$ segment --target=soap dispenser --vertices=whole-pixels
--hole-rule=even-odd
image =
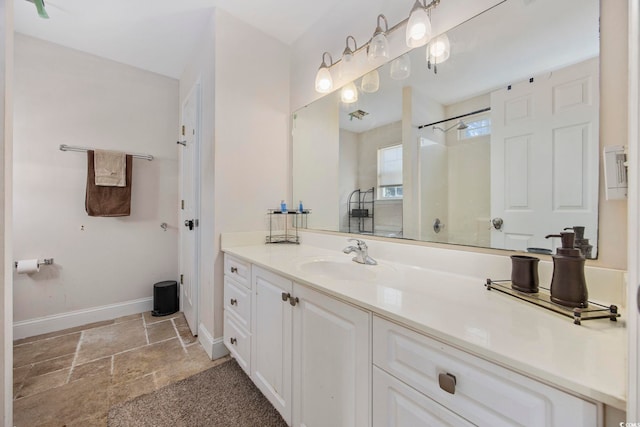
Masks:
[[[562,247],[558,248],[556,254],[552,256],[554,265],[552,279],[550,289],[551,297],[551,301],[564,306],[584,308],[588,307],[588,294],[584,272],[585,258],[579,249],[574,247],[575,237],[575,232],[562,232],[558,234],[547,235],[546,238],[555,237],[561,237]]]

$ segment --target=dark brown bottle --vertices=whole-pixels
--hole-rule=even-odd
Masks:
[[[551,298],[552,301],[563,306],[585,308],[588,306],[588,292],[584,272],[585,258],[579,249],[574,247],[575,236],[574,232],[561,232],[560,234],[554,235],[547,235],[546,238],[555,237],[560,237],[562,241],[562,247],[557,249],[557,254],[552,256],[554,265],[553,274],[550,288]]]

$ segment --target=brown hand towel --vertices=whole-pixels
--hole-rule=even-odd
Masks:
[[[94,151],[90,149],[87,153],[88,164],[85,209],[89,216],[110,217],[130,215],[132,179],[132,155],[126,155],[126,187],[96,186],[95,180],[94,157]]]

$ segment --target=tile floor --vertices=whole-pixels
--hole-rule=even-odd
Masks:
[[[196,338],[192,336],[182,313],[161,317],[153,317],[149,312],[14,341],[14,426],[19,427],[48,426],[106,426],[109,408],[114,405],[129,400],[190,376],[226,361],[228,357],[214,361],[210,360]]]

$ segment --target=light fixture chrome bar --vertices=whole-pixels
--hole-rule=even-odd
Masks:
[[[389,28],[386,32],[387,36],[388,35],[395,31],[408,22],[409,16]],[[356,42],[356,49],[352,51],[354,55],[362,50],[367,49],[372,41],[373,37],[372,36],[369,40],[362,45],[358,47]],[[440,2],[440,0],[433,0],[425,6],[425,10],[430,10],[436,7]],[[336,65],[342,61],[341,57],[334,62],[327,68],[330,68]]]
[[[94,149],[93,148],[74,146],[67,145],[62,143],[59,147],[60,151],[65,151],[86,152]],[[154,156],[146,154],[130,153],[126,153],[134,158],[142,159],[150,161],[154,160]]]
[[[491,110],[490,106],[485,108],[477,110],[464,114],[449,118],[441,120],[431,123],[423,125],[419,125],[417,129],[421,129],[442,123],[462,118],[481,113],[486,112]]]

